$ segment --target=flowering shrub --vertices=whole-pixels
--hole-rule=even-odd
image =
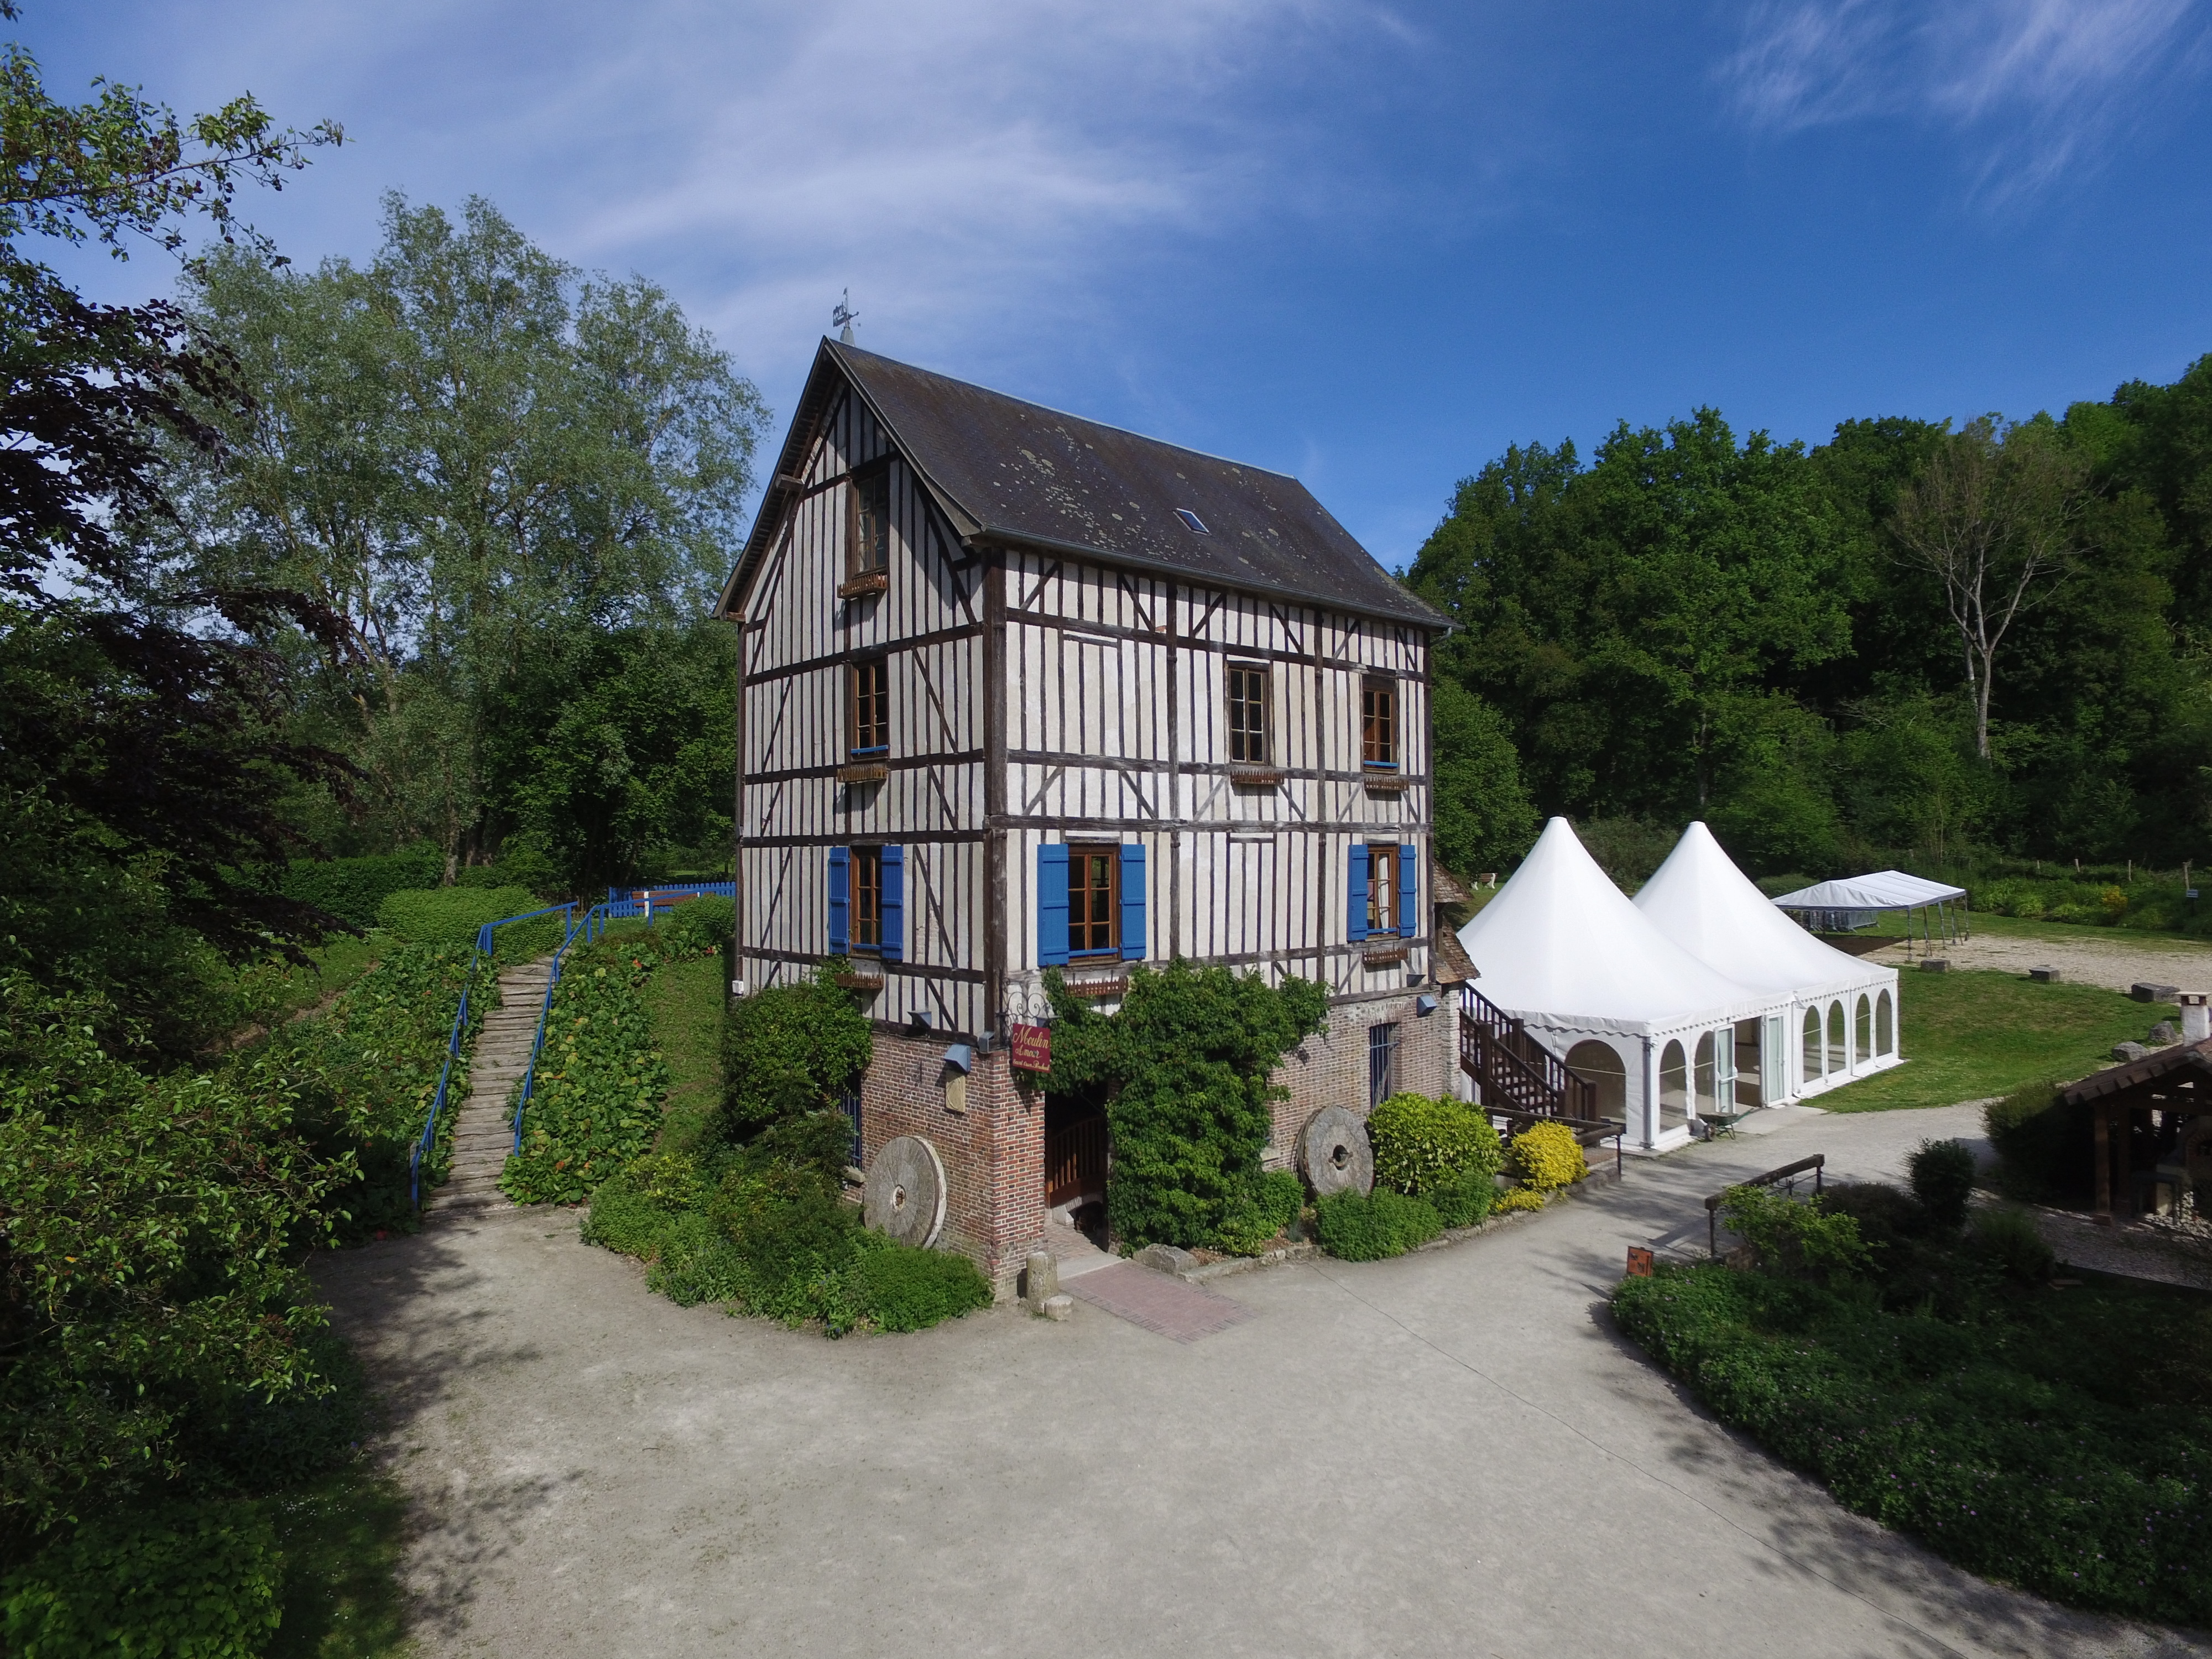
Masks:
[[[1539,1121],[1513,1137],[1510,1148],[1513,1169],[1523,1187],[1539,1192],[1556,1190],[1585,1179],[1589,1172],[1583,1152],[1571,1130],[1561,1124]]]
[[[1500,1169],[1504,1153],[1498,1137],[1485,1114],[1474,1107],[1455,1100],[1434,1099],[1415,1093],[1399,1093],[1375,1106],[1367,1122],[1377,1183],[1404,1194],[1421,1193],[1446,1176],[1478,1174],[1486,1181]]]

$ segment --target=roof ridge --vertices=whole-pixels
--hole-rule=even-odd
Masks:
[[[1036,410],[1058,417],[1121,434],[1158,447],[1174,450],[1233,468],[1303,483],[1297,475],[1205,451],[1128,428],[1006,392],[938,371],[835,340],[825,335],[823,343],[836,354],[857,353],[902,369],[925,375],[1006,402]]]

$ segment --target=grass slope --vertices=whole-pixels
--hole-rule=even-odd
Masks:
[[[2154,1020],[2179,1018],[2174,1006],[2139,1004],[2115,991],[2067,982],[2044,984],[2004,973],[1963,970],[1938,975],[1911,972],[1900,976],[1901,1051],[1910,1063],[1815,1098],[1820,1109],[1843,1112],[1943,1106],[2005,1094],[2032,1081],[2075,1079],[2112,1063],[2109,1050],[2121,1040],[2142,1041]]]
[[[671,1082],[665,1105],[660,1146],[663,1150],[696,1151],[717,1105],[721,1085],[720,1047],[723,1005],[720,957],[712,957],[663,964],[649,981],[646,995]]]

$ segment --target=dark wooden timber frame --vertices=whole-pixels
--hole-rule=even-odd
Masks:
[[[2174,1046],[2092,1075],[2061,1092],[2066,1104],[2087,1106],[2091,1115],[2094,1141],[2094,1205],[2100,1214],[2124,1216],[2137,1213],[2135,1146],[2139,1135],[2150,1142],[2150,1168],[2155,1168],[2159,1154],[2169,1149],[2190,1119],[2212,1115],[2212,1041]]]

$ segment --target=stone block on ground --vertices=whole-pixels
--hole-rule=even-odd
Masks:
[[[2142,1060],[2147,1056],[2148,1051],[2143,1044],[2124,1041],[2114,1045],[2110,1052],[2112,1059],[2117,1062],[2126,1063]]]
[[[2130,994],[2136,1000],[2147,1003],[2174,1001],[2179,994],[2179,987],[2152,981],[2137,981],[2131,984]]]
[[[2057,968],[2046,966],[2037,966],[2028,969],[2028,975],[2032,981],[2046,983],[2058,982],[2062,978],[2061,971]]]
[[[1041,1305],[1040,1310],[1047,1319],[1055,1322],[1064,1322],[1071,1318],[1074,1298],[1062,1291],[1046,1297]]]
[[[2147,1042],[2153,1046],[2165,1046],[2179,1041],[2179,1034],[2172,1022],[2166,1020],[2160,1020],[2154,1024],[2148,1034]]]
[[[1181,1248],[1164,1244],[1155,1244],[1147,1247],[1133,1258],[1139,1265],[1162,1273],[1178,1276],[1199,1266],[1196,1256]]]

